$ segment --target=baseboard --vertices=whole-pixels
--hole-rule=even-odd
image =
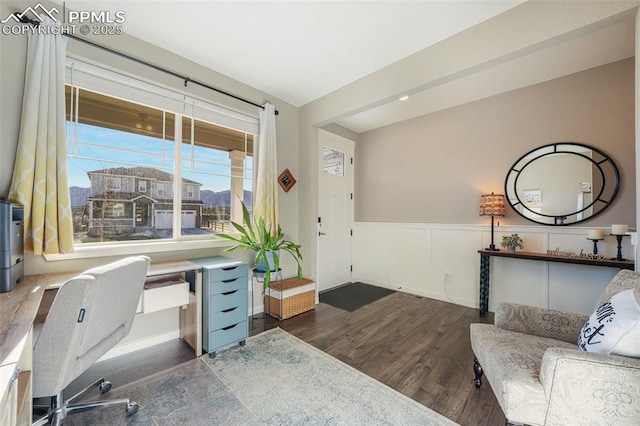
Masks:
[[[253,308],[253,312],[249,312],[249,316],[254,315],[260,314],[264,312],[264,304],[256,304]]]
[[[121,345],[116,346],[103,355],[97,362],[104,361],[118,356],[123,355],[140,350],[145,349],[151,346],[166,342],[180,337],[179,330],[173,331],[148,337],[148,338],[141,339]]]

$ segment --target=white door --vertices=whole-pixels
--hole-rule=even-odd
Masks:
[[[181,228],[195,228],[196,226],[196,211],[187,210],[186,211],[182,211],[181,220],[182,220],[181,224]]]
[[[320,291],[335,287],[351,281],[352,266],[351,261],[352,255],[351,251],[352,247],[351,239],[354,214],[354,142],[323,130],[319,130],[319,206],[318,229],[318,287]]]
[[[173,212],[170,210],[156,210],[154,213],[154,219],[155,229],[171,229],[173,225]]]

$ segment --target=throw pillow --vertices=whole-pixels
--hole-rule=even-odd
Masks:
[[[578,346],[580,350],[599,353],[619,355],[631,357],[640,358],[640,306],[634,297],[633,288],[616,294],[597,308],[595,312],[588,318],[581,331],[578,341]]]

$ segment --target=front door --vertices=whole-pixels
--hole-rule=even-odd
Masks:
[[[321,291],[350,282],[352,269],[351,263],[352,253],[351,237],[354,218],[354,142],[323,130],[319,130],[319,206],[318,229],[318,290]]]

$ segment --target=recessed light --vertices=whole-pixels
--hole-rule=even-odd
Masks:
[[[410,96],[409,95],[406,95],[402,96],[398,99],[401,101],[403,101],[408,100]]]

